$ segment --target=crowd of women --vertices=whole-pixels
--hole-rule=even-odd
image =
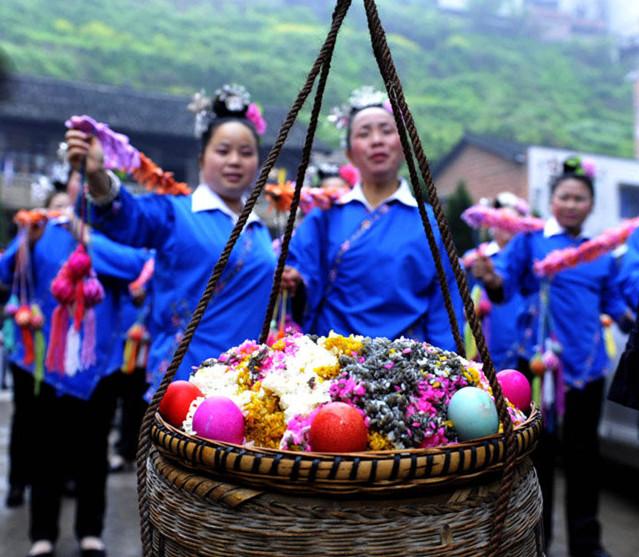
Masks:
[[[107,452],[114,402],[112,385],[122,368],[122,337],[131,325],[142,318],[151,340],[145,380],[150,384],[146,400],[157,387],[256,179],[262,123],[243,87],[225,86],[198,108],[200,182],[190,195],[133,195],[105,165],[105,148],[94,134],[75,128],[66,132],[67,158],[86,189],[69,187],[62,205],[75,205],[77,217],[66,212],[30,229],[10,243],[0,260],[0,280],[38,304],[44,317],[42,331],[47,338],[55,327],[59,297],[52,285],[65,271],[79,246],[85,246],[95,275],[104,289],[103,300],[95,304],[95,357],[79,367],[64,361],[61,369],[53,369],[56,355],[47,358],[40,376],[20,334],[10,357],[15,396],[14,430],[28,433],[12,435],[10,484],[19,491],[30,485],[30,556],[54,555],[64,481],[71,475],[77,484],[76,534],[83,557],[105,556],[102,534],[106,501]],[[605,353],[600,315],[605,312],[627,330],[639,297],[639,257],[628,256],[621,269],[610,254],[557,273],[547,289],[534,271],[534,263],[554,250],[585,243],[582,226],[593,207],[594,181],[575,163],[551,183],[551,216],[542,230],[510,237],[497,227],[488,246],[474,260],[469,278],[475,281],[490,315],[490,346],[497,368],[514,367],[529,373],[530,362],[549,339],[555,343],[565,382],[555,385],[555,400],[566,400],[545,409],[545,433],[535,458],[544,493],[546,541],[550,544],[552,529],[552,470],[558,450],[563,446],[570,553],[574,556],[604,556],[597,519],[597,429],[609,363]],[[333,330],[342,334],[416,338],[453,351],[457,347],[432,253],[428,248],[416,200],[400,173],[404,157],[392,110],[382,94],[365,87],[353,93],[342,115],[347,157],[360,173],[358,182],[326,207],[312,209],[300,222],[293,237],[281,288],[305,301],[300,319],[303,332],[324,335]],[[186,379],[192,367],[249,338],[259,337],[277,260],[267,226],[251,213],[176,377]],[[134,308],[129,285],[142,274],[152,258],[154,271],[147,286],[143,312]],[[451,266],[444,254],[444,279],[450,287],[454,315],[463,324],[461,302]],[[494,206],[521,216],[526,212],[521,201],[506,193],[494,199]],[[439,253],[446,254],[432,210],[427,207]],[[29,253],[28,280],[16,279],[24,251]],[[37,454],[61,455],[44,464]],[[82,328],[76,340],[84,346],[88,332]],[[558,419],[563,425],[563,444],[558,437]],[[142,399],[144,387],[132,389]]]

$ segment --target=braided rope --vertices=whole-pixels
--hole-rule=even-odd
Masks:
[[[333,55],[337,31],[334,36],[330,36],[326,44],[326,54],[317,88],[302,155],[302,159],[297,171],[295,192],[288,215],[287,223],[275,272],[267,310],[263,324],[259,342],[264,344],[268,336],[271,321],[277,302],[283,270],[285,266],[298,208],[305,175],[310,159],[313,142],[320,114],[325,87],[328,76]]]
[[[283,123],[277,138],[266,160],[254,189],[249,197],[222,253],[213,270],[203,294],[186,329],[169,367],[145,414],[140,432],[139,445],[137,456],[137,480],[142,547],[144,557],[152,557],[152,536],[149,512],[149,499],[147,491],[147,459],[151,444],[150,433],[152,420],[160,401],[174,377],[184,357],[194,334],[214,293],[218,281],[227,263],[231,253],[266,182],[270,171],[277,160],[290,130],[313,87],[321,68],[325,66],[328,55],[332,53],[337,34],[351,4],[351,0],[339,0],[333,13],[331,28],[317,58],[312,67],[303,86]]]
[[[509,498],[513,483],[515,447],[515,440],[512,422],[508,414],[506,405],[485,340],[478,317],[475,313],[466,278],[458,261],[452,237],[441,206],[426,157],[412,116],[405,100],[402,87],[387,43],[385,33],[374,0],[364,0],[374,53],[394,110],[397,111],[396,119],[399,128],[407,128],[422,176],[426,185],[430,204],[433,208],[449,260],[452,266],[462,298],[466,315],[484,365],[484,370],[492,388],[506,440],[505,466],[500,492],[495,509],[491,545],[495,555],[499,555],[503,536],[503,526],[508,508]],[[416,199],[421,206],[421,191],[415,187]],[[440,257],[434,251],[433,257]]]

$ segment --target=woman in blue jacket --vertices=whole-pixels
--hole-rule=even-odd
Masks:
[[[303,327],[306,332],[325,335],[332,330],[341,334],[356,334],[394,338],[404,336],[425,340],[444,349],[455,350],[455,345],[433,259],[426,239],[416,201],[407,182],[399,177],[399,171],[404,159],[402,147],[394,119],[382,94],[367,87],[353,93],[347,115],[347,156],[360,173],[361,179],[348,194],[342,196],[329,210],[315,209],[308,214],[296,231],[291,242],[287,268],[283,277],[283,287],[294,290],[301,284],[305,287],[307,306]],[[447,279],[458,315],[460,311],[459,294],[431,208],[427,207],[447,274]]]
[[[517,292],[537,295],[538,316],[547,312],[547,317],[541,325],[543,334],[532,334],[525,338],[528,359],[544,351],[549,341],[562,365],[564,388],[556,384],[555,400],[565,396],[561,441],[566,481],[566,512],[570,555],[576,557],[603,557],[607,554],[601,546],[600,525],[597,519],[599,464],[598,428],[609,361],[605,351],[600,314],[606,313],[625,327],[631,318],[618,286],[615,262],[610,254],[559,272],[549,281],[541,282],[533,270],[533,264],[555,250],[578,246],[587,240],[581,227],[593,208],[594,189],[592,180],[584,171],[579,160],[574,157],[564,163],[564,172],[553,180],[551,187],[551,216],[543,230],[516,236],[494,263],[488,258],[480,259],[473,268],[474,274],[481,280],[493,300],[507,300]],[[545,429],[534,457],[544,497],[544,525],[547,545],[552,536],[553,469],[559,447],[559,439],[556,424],[555,408],[545,408]],[[538,322],[531,327],[533,331],[540,331]]]
[[[93,267],[104,288],[105,298],[95,306],[96,322],[95,363],[72,374],[46,369],[37,396],[15,401],[16,419],[22,423],[21,431],[28,431],[27,442],[33,451],[29,456],[31,488],[30,523],[30,537],[33,543],[29,556],[51,556],[58,535],[60,507],[64,480],[71,475],[77,482],[77,499],[75,533],[79,541],[82,557],[99,557],[105,555],[104,545],[101,539],[106,502],[106,490],[108,437],[113,413],[113,398],[102,380],[119,368],[120,294],[123,286],[138,275],[145,260],[139,250],[120,245],[97,233],[91,235],[89,246]],[[30,235],[32,301],[40,306],[44,317],[43,335],[48,339],[53,312],[57,304],[50,287],[60,268],[77,246],[77,241],[62,221],[50,221],[43,230]],[[25,364],[25,347],[17,335],[18,343],[11,357],[12,372],[23,393],[34,393],[34,364]],[[19,242],[16,238],[0,259],[0,281],[12,285]]]
[[[200,184],[190,196],[150,195],[135,197],[122,187],[115,176],[103,168],[101,147],[98,140],[77,130],[67,131],[68,157],[74,165],[85,159],[90,194],[93,200],[92,225],[113,239],[124,244],[156,249],[149,330],[152,341],[147,369],[154,376],[150,394],[158,387],[184,329],[204,290],[210,274],[224,247],[243,207],[245,196],[253,184],[257,172],[259,140],[255,125],[248,117],[249,99],[245,89],[235,86],[226,86],[217,92],[217,98],[198,115],[204,124],[201,134]],[[234,249],[211,302],[193,338],[176,378],[187,379],[194,366],[248,339],[257,339],[264,318],[275,265],[270,236],[264,224],[252,213]]]

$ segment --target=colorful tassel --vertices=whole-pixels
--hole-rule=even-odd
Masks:
[[[86,310],[83,325],[83,335],[80,359],[80,369],[84,370],[96,364],[96,318],[95,311],[92,307]]]
[[[35,347],[34,383],[34,394],[39,396],[41,384],[44,378],[45,341],[44,336],[41,330],[37,330],[34,335]]]
[[[24,350],[23,361],[24,365],[29,366],[34,363],[34,344],[33,333],[29,327],[21,327],[22,342]]]
[[[475,339],[469,324],[467,320],[464,326],[464,339],[466,358],[470,360],[476,360],[478,357],[478,351]],[[475,285],[471,291],[471,297],[476,313],[478,313],[480,305],[480,301],[482,296],[482,290],[479,285]]]
[[[542,380],[540,375],[534,375],[532,382],[532,399],[535,404],[537,408],[541,408],[541,384]]]
[[[76,284],[75,298],[74,315],[74,326],[77,332],[79,331],[83,318],[84,320],[85,309],[84,286],[82,281],[78,281]]]
[[[130,374],[136,369],[140,351],[145,340],[149,338],[146,329],[142,323],[138,322],[131,326],[127,333],[127,339],[125,343],[123,358],[123,363],[121,369],[123,373]]]
[[[617,349],[612,330],[611,326],[604,326],[604,342],[607,355],[610,360],[615,360],[617,353]]]
[[[72,323],[68,330],[67,334],[64,361],[64,371],[68,376],[73,377],[80,369],[80,332],[75,328],[75,324]]]
[[[15,331],[13,319],[9,317],[4,319],[2,331],[3,331],[3,338],[4,348],[5,352],[10,353],[15,349]]]
[[[55,372],[64,373],[65,354],[67,333],[69,314],[67,306],[62,305],[55,308],[52,315],[50,337],[46,358],[46,367],[51,372]]]
[[[150,340],[149,336],[146,334],[143,340],[140,345],[138,352],[138,356],[136,362],[136,368],[146,369],[148,361]]]

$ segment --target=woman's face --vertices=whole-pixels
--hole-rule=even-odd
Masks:
[[[567,178],[559,183],[556,187],[551,198],[551,212],[557,220],[561,227],[570,231],[580,231],[582,224],[593,209],[593,198],[587,186],[580,180],[572,178]]]
[[[200,160],[200,165],[202,180],[215,192],[223,198],[234,199],[240,199],[255,179],[258,165],[258,147],[254,136],[251,130],[240,122],[228,122],[219,126],[213,133]]]
[[[55,211],[63,211],[71,206],[71,202],[70,198],[68,194],[64,192],[60,192],[53,196],[50,200],[47,209]]]
[[[347,152],[348,157],[354,166],[358,168],[364,182],[372,180],[390,180],[396,178],[400,167],[404,159],[402,147],[393,116],[382,107],[371,107],[358,112],[351,123],[350,138],[350,147]]]

